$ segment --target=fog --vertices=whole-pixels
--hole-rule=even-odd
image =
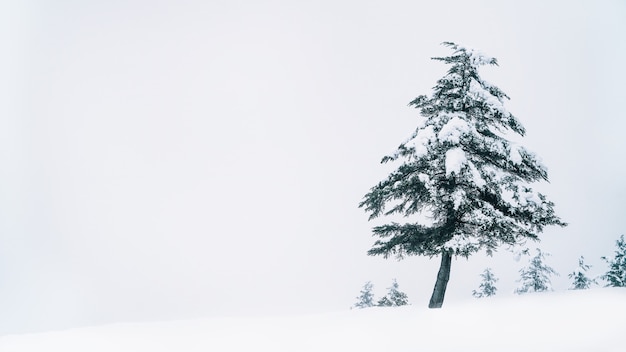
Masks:
[[[373,242],[367,215],[357,205],[365,193],[392,169],[378,161],[412,133],[418,112],[406,106],[416,95],[427,94],[447,68],[429,58],[451,53],[439,43],[452,40],[497,57],[501,66],[484,68],[482,75],[512,97],[506,105],[528,129],[523,145],[537,153],[548,167],[550,182],[538,187],[556,203],[556,211],[570,226],[545,230],[540,247],[554,255],[548,261],[561,275],[553,280],[557,290],[568,288],[567,274],[577,267],[577,258],[583,254],[597,275],[606,268],[599,256],[612,254],[614,242],[625,229],[626,170],[623,108],[626,54],[625,31],[626,5],[619,1],[504,4],[499,2],[319,1],[312,3],[280,1],[128,1],[90,2],[64,1],[7,1],[1,3],[0,111],[0,334],[46,330],[112,322],[212,316],[290,314],[348,309],[365,281],[371,280],[381,294],[395,277],[414,305],[425,305],[433,287],[439,261],[412,257],[399,262],[365,255]],[[504,250],[491,259],[482,254],[454,261],[446,301],[469,300],[483,269],[489,265],[500,278],[500,293],[511,294],[521,263]]]

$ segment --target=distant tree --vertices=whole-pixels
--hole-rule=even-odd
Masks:
[[[626,242],[623,235],[621,235],[620,239],[616,241],[616,249],[614,258],[610,260],[603,256],[604,257],[600,257],[609,264],[609,270],[600,277],[608,283],[604,286],[611,287],[626,287]]]
[[[409,304],[407,295],[399,290],[399,286],[395,278],[391,287],[388,288],[388,292],[386,296],[382,297],[378,302],[377,306],[401,306]]]
[[[590,288],[591,284],[595,284],[596,283],[595,279],[590,279],[592,278],[587,277],[586,273],[591,267],[590,265],[584,264],[584,258],[582,255],[579,259],[579,264],[578,269],[568,275],[569,278],[573,280],[570,290],[577,290],[586,289]]]
[[[495,277],[490,268],[486,268],[483,272],[480,276],[481,276],[482,280],[481,284],[479,286],[479,291],[473,290],[472,295],[477,298],[480,298],[494,296],[496,293],[497,289],[494,284],[499,280]]]
[[[437,81],[431,96],[420,95],[408,104],[420,110],[420,117],[414,132],[393,154],[384,157],[381,163],[398,162],[399,167],[370,190],[359,205],[369,213],[369,220],[388,215],[415,216],[415,221],[403,224],[395,222],[373,228],[373,234],[379,238],[368,252],[369,255],[396,256],[399,260],[406,255],[441,256],[441,262],[429,307],[438,309],[442,306],[450,273],[452,257],[467,257],[483,249],[489,254],[501,245],[516,246],[531,240],[538,240],[538,235],[548,225],[566,226],[555,214],[552,202],[529,186],[533,183],[548,179],[547,171],[534,154],[520,145],[505,138],[504,132],[511,131],[523,137],[525,129],[517,118],[506,109],[504,102],[508,97],[501,89],[479,77],[479,67],[486,65],[497,65],[496,59],[454,43],[447,42],[443,44],[453,50],[452,56],[432,58],[451,66],[446,75]]]
[[[550,255],[548,253],[544,253],[538,248],[536,248],[537,253],[530,261],[528,267],[523,268],[519,271],[522,277],[517,281],[521,284],[515,291],[515,293],[520,294],[531,292],[535,292],[552,291],[550,276],[553,275],[558,275],[555,270],[544,263],[545,257]]]
[[[360,292],[360,294],[357,298],[357,302],[354,307],[361,308],[365,308],[374,306],[374,296],[372,292],[373,288],[373,284],[369,281],[365,283],[365,284]]]

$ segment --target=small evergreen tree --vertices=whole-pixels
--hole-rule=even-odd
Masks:
[[[607,282],[606,287],[626,287],[626,242],[623,235],[621,235],[620,239],[616,241],[617,250],[615,252],[615,257],[611,260],[607,259],[607,257],[600,257],[609,264],[609,270],[603,275],[600,277]]]
[[[479,286],[479,291],[473,290],[472,295],[477,298],[480,298],[494,296],[496,293],[497,289],[495,286],[495,284],[498,280],[492,272],[490,268],[488,268],[480,275],[482,279],[482,283]]]
[[[395,278],[391,287],[388,288],[388,292],[386,296],[382,297],[378,302],[377,306],[399,306],[408,305],[408,296],[403,292],[399,291],[399,286]]]
[[[577,270],[569,274],[568,277],[573,280],[572,284],[570,288],[572,290],[577,290],[586,289],[590,288],[591,284],[596,283],[595,279],[591,279],[587,277],[586,273],[591,267],[590,265],[584,264],[584,258],[582,255],[579,259],[579,265]]]
[[[372,228],[378,238],[367,254],[401,257],[407,255],[440,256],[441,263],[429,305],[430,309],[442,306],[450,273],[453,256],[467,257],[483,249],[489,254],[502,245],[514,247],[530,240],[536,240],[545,227],[551,225],[566,226],[554,212],[554,205],[547,197],[531,188],[532,183],[548,179],[547,171],[534,154],[518,144],[507,139],[504,133],[508,130],[521,136],[525,135],[525,129],[517,118],[506,109],[504,103],[508,96],[501,90],[480,77],[479,68],[485,65],[497,65],[496,59],[454,43],[446,42],[446,46],[454,51],[450,56],[433,58],[451,66],[446,75],[438,80],[430,96],[420,95],[408,104],[419,110],[421,116],[413,133],[394,153],[383,158],[381,163],[394,162],[400,164],[389,176],[370,189],[359,206],[369,213],[369,220],[388,215],[399,215],[413,219],[406,223],[393,222]]]
[[[515,291],[515,293],[520,294],[531,292],[535,292],[552,291],[550,276],[553,275],[558,275],[554,269],[546,265],[544,262],[545,257],[550,255],[548,253],[544,253],[537,247],[537,254],[530,261],[529,266],[520,270],[521,278],[517,281],[522,284]]]
[[[372,292],[373,288],[373,284],[369,281],[365,283],[365,284],[360,292],[360,294],[357,298],[357,302],[354,307],[361,308],[365,308],[374,306],[374,296]]]

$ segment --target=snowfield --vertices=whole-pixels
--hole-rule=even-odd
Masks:
[[[67,352],[184,351],[266,351],[278,352],[311,351],[337,352],[356,351],[525,351],[626,351],[623,335],[626,330],[626,288],[597,288],[592,290],[541,293],[470,300],[458,305],[445,304],[441,310],[430,310],[421,306],[356,309],[324,314],[290,317],[246,318],[211,318],[181,321],[143,323],[126,323],[34,334],[12,335],[0,337],[0,352],[28,352],[51,351]]]

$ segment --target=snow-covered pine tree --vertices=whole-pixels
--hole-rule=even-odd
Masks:
[[[621,235],[620,239],[616,241],[617,250],[615,252],[615,257],[611,260],[607,259],[607,257],[600,257],[609,264],[609,269],[601,278],[607,282],[606,287],[626,287],[626,242],[623,235]]]
[[[477,298],[489,297],[495,295],[497,290],[495,284],[499,279],[495,277],[490,268],[486,268],[481,275],[482,281],[479,286],[479,291],[473,290],[472,295]]]
[[[566,226],[555,214],[552,203],[542,194],[535,192],[529,185],[534,182],[548,179],[546,169],[531,152],[504,137],[503,132],[509,130],[523,136],[526,132],[519,121],[504,107],[505,93],[479,76],[478,71],[481,65],[497,65],[496,59],[447,41],[446,46],[454,50],[453,56],[432,58],[451,66],[447,74],[437,82],[431,97],[419,96],[408,104],[420,110],[420,117],[416,131],[391,155],[383,157],[381,163],[400,162],[399,167],[369,191],[359,205],[370,213],[369,220],[385,215],[414,216],[412,222],[403,224],[393,222],[373,228],[373,234],[379,238],[368,252],[369,255],[396,256],[399,260],[405,255],[441,256],[441,263],[429,307],[438,308],[442,306],[449,277],[452,257],[457,256],[467,257],[483,249],[490,255],[499,245],[515,246],[529,240],[538,240],[538,234],[548,225]]]
[[[392,303],[393,306],[399,306],[408,305],[409,303],[407,294],[399,290],[399,286],[395,278],[392,283],[392,286],[387,290],[389,290],[387,296]]]
[[[570,290],[577,290],[586,289],[590,288],[591,284],[595,284],[596,283],[595,279],[590,279],[592,278],[587,277],[586,272],[592,267],[584,263],[584,258],[582,255],[579,259],[578,269],[568,275],[568,279],[569,278],[573,280]]]
[[[399,286],[396,279],[393,279],[392,286],[388,288],[388,292],[386,296],[382,297],[378,302],[377,306],[401,306],[409,304],[407,295],[399,290]]]
[[[537,292],[552,291],[550,276],[553,275],[558,275],[555,270],[544,263],[545,257],[549,256],[550,254],[542,252],[539,248],[536,248],[537,253],[530,261],[527,267],[520,269],[520,279],[517,281],[521,284],[515,291],[516,294],[520,294],[532,292]]]
[[[373,284],[369,281],[364,284],[364,285],[361,291],[360,290],[360,294],[357,298],[357,302],[354,306],[358,308],[365,308],[374,306],[374,296],[372,291],[373,289]]]

